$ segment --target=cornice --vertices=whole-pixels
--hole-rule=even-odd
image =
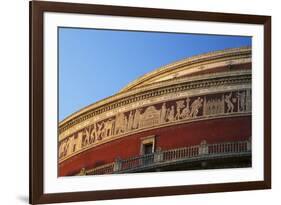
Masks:
[[[178,61],[172,63],[161,67],[156,69],[153,71],[144,75],[132,82],[127,85],[127,86],[120,90],[120,93],[125,92],[144,82],[146,82],[153,78],[161,76],[165,74],[166,75],[172,72],[177,72],[175,71],[182,68],[187,69],[189,69],[197,65],[201,66],[203,62],[203,64],[207,64],[216,61],[226,61],[228,57],[229,58],[235,59],[236,58],[251,58],[251,48],[249,47],[242,47],[238,48],[234,48],[216,51],[206,53],[194,56]]]

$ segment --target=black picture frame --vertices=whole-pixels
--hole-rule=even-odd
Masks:
[[[271,189],[271,16],[248,15],[190,11],[147,8],[125,7],[86,4],[66,3],[51,2],[31,1],[30,4],[30,100],[30,144],[30,191],[29,196],[30,200],[30,204],[35,204],[65,202],[71,202],[97,200],[145,197],[173,195],[234,191],[261,189]],[[51,12],[74,13],[118,16],[137,17],[145,17],[163,19],[174,19],[218,22],[237,23],[256,24],[263,25],[264,29],[264,132],[264,180],[260,181],[210,184],[144,188],[98,191],[94,191],[46,194],[43,189],[44,185],[43,174],[43,150],[44,146],[43,135],[43,118],[44,120],[43,105],[44,92],[43,85],[44,78],[43,65],[43,16],[44,12]]]

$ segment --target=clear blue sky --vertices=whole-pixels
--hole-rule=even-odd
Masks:
[[[72,113],[86,106],[104,98],[113,95],[130,82],[143,75],[159,67],[187,57],[207,52],[229,48],[244,46],[251,46],[251,37],[208,35],[201,35],[151,32],[99,30],[93,29],[65,28],[59,28],[59,120],[63,119]]]

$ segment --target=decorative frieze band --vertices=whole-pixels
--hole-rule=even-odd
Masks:
[[[221,87],[220,93],[218,88],[212,88],[217,91],[212,94],[210,89],[201,89],[200,92],[196,92],[192,95],[189,93],[184,91],[172,94],[166,98],[162,96],[161,100],[159,102],[159,98],[151,98],[147,104],[137,104],[134,106],[130,105],[129,110],[118,110],[115,112],[111,112],[108,116],[104,115],[105,119],[94,118],[82,127],[78,127],[76,131],[65,137],[59,142],[59,163],[83,151],[104,143],[145,130],[189,122],[199,119],[209,119],[213,117],[234,116],[251,113],[251,84],[240,85],[236,85]]]
[[[110,115],[110,112],[114,111],[119,112],[123,109],[125,110],[127,106],[135,103],[142,102],[145,104],[146,100],[150,102],[153,98],[181,92],[190,92],[191,90],[209,88],[221,86],[235,85],[240,84],[246,84],[251,83],[251,72],[249,71],[243,72],[228,72],[228,74],[209,75],[202,77],[198,79],[191,79],[195,81],[178,80],[170,85],[170,82],[162,83],[160,87],[149,90],[144,90],[140,89],[135,93],[130,91],[129,96],[114,100],[114,97],[112,100],[113,102],[107,104],[82,115],[82,116],[76,118],[67,123],[60,125],[59,130],[60,140],[64,138],[64,136],[69,135],[71,129],[75,124],[75,127],[79,127],[84,126],[80,124],[87,124],[87,122],[94,118],[102,118],[104,114]]]

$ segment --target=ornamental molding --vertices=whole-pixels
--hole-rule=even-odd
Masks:
[[[159,81],[163,78],[170,79],[175,76],[177,77],[183,75],[195,73],[202,70],[207,70],[218,67],[228,66],[240,64],[247,63],[251,62],[251,49],[248,47],[244,47],[246,48],[233,49],[222,51],[218,51],[188,58],[159,68],[141,77],[130,83],[122,89],[121,88],[120,93],[130,91],[128,90],[134,89],[140,86],[144,86],[151,83]]]
[[[192,90],[185,92],[172,93],[166,98],[150,99],[146,105],[132,107],[132,105],[128,106],[127,109],[117,110],[108,116],[104,115],[104,119],[98,118],[91,118],[90,121],[85,121],[83,125],[76,126],[69,130],[65,136],[60,135],[59,152],[59,163],[60,163],[78,154],[94,147],[117,139],[148,130],[197,121],[228,117],[246,116],[251,115],[251,84],[240,84],[228,86],[213,87],[213,90],[207,89],[201,89],[196,91]],[[193,95],[189,92],[194,91]]]

